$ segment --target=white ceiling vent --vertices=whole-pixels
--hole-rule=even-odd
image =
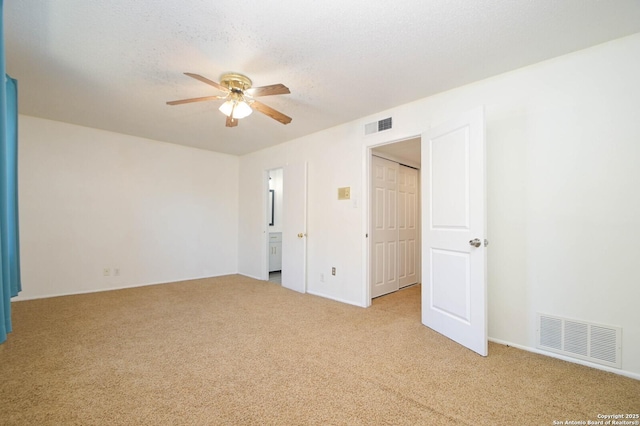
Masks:
[[[365,124],[365,135],[367,135],[391,129],[392,127],[392,117],[388,117],[390,118],[383,119],[376,122],[369,123]]]
[[[621,368],[621,337],[622,331],[620,327],[602,325],[579,321],[538,313],[537,347],[546,350],[564,355],[589,361],[613,367]]]

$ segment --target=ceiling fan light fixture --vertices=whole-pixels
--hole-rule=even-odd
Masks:
[[[246,117],[252,113],[252,109],[241,95],[233,93],[230,99],[223,103],[219,108],[220,111],[227,116],[236,119],[240,119]]]
[[[229,100],[225,102],[219,107],[219,111],[221,112],[227,116],[231,116],[232,113],[234,108],[235,103],[233,100]]]
[[[234,109],[233,110],[233,118],[235,118],[239,119],[244,118],[248,116],[252,113],[252,109],[246,101],[242,100],[236,104]]]

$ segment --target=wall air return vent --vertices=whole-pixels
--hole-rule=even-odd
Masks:
[[[390,118],[383,119],[376,122],[369,123],[365,124],[365,135],[367,135],[391,129],[392,127],[392,117],[388,117]]]
[[[620,327],[602,325],[579,321],[538,313],[537,348],[576,358],[612,367],[621,368],[621,337],[622,331]]]

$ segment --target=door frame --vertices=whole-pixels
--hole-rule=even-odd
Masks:
[[[379,147],[402,142],[418,138],[422,138],[422,132],[416,135],[383,141],[373,144],[364,146],[364,174],[363,209],[366,211],[364,224],[365,232],[363,255],[364,273],[364,283],[365,290],[364,295],[365,307],[370,307],[372,302],[371,289],[371,269],[372,260],[371,239],[373,222],[371,205],[372,199],[371,194],[372,184],[371,179],[373,150]],[[418,218],[419,259],[418,267],[418,275],[421,276],[422,258],[421,242],[422,215],[420,214]],[[418,206],[421,206],[422,189],[420,186],[418,194]],[[421,163],[419,171],[423,172]]]

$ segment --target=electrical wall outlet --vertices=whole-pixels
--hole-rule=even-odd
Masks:
[[[333,266],[331,272],[334,277],[336,274],[336,268],[334,267]]]
[[[113,275],[115,276],[119,276],[120,274],[120,268],[113,268]]]
[[[103,276],[110,276],[111,273],[110,268],[103,268]]]

